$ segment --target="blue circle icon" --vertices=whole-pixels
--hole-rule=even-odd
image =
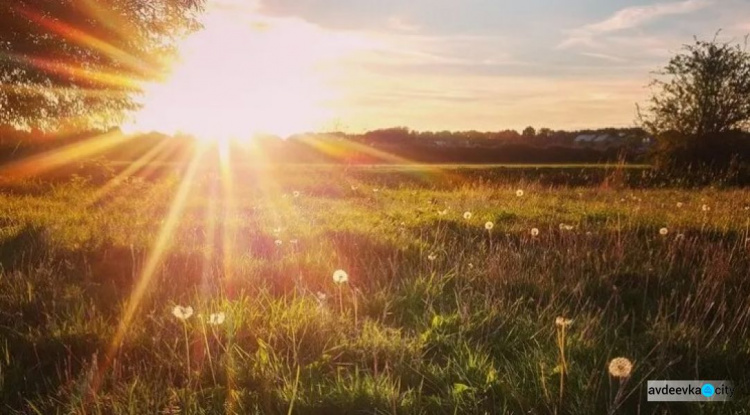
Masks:
[[[715,392],[715,388],[710,384],[706,384],[702,386],[701,391],[702,395],[708,398],[712,397],[713,396]]]

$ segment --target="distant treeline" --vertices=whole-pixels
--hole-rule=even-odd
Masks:
[[[528,128],[522,133],[511,130],[496,132],[418,132],[399,127],[372,131],[362,134],[328,133],[300,134],[285,139],[269,136],[254,137],[249,146],[263,153],[263,161],[286,163],[345,163],[350,164],[395,163],[594,163],[620,161],[641,161],[648,146],[647,134],[638,128],[589,130],[571,132],[542,129],[537,132]],[[92,139],[111,140],[121,136],[117,130],[107,132],[95,131],[60,134],[20,131],[0,127],[0,162],[22,158]],[[117,145],[101,156],[109,161],[133,161],[157,145],[178,149],[179,153],[194,148],[195,140],[188,136],[166,136],[157,132],[133,137],[123,144]],[[241,150],[247,147],[240,142],[235,145]]]

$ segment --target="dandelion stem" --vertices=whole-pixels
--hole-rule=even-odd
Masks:
[[[203,335],[206,348],[206,353],[208,358],[210,371],[211,371],[212,378],[215,386],[217,386],[217,383],[214,368],[213,369],[212,357],[208,340],[207,335],[207,330],[205,322],[202,321],[201,323],[203,330]]]
[[[183,322],[184,336],[185,340],[186,362],[187,363],[186,370],[188,384],[190,381],[191,369],[190,354],[189,337],[188,339],[187,323]]]

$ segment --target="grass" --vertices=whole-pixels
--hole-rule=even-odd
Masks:
[[[470,173],[435,168],[396,170],[289,167],[284,170],[249,169],[235,172],[229,190],[212,169],[201,170],[185,189],[184,207],[175,211],[173,202],[186,174],[165,175],[151,180],[130,177],[109,193],[101,194],[102,184],[78,177],[56,182],[29,181],[0,192],[0,413],[53,414],[238,413],[281,414],[382,413],[399,414],[542,413],[743,413],[750,405],[750,210],[750,193],[745,189],[599,186],[565,173],[559,181],[531,168],[512,174],[498,168]],[[647,403],[644,383],[650,379],[725,379],[735,381],[739,395],[730,403]],[[606,367],[614,357],[626,357],[635,364],[627,379],[611,378]],[[172,314],[176,305],[193,307],[194,313],[183,320]],[[335,284],[333,272],[345,269],[349,281]],[[222,312],[227,320],[210,325],[210,315]],[[172,230],[158,251],[160,229]],[[135,308],[130,300],[140,287],[143,295]],[[573,320],[569,326],[555,326],[558,316]],[[130,309],[131,325],[120,326]]]

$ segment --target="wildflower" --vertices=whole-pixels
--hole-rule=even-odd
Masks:
[[[660,229],[659,232],[660,235],[665,236],[669,233],[668,228],[664,227]]]
[[[209,319],[209,324],[215,326],[221,325],[225,320],[225,313],[221,312],[217,313],[214,313],[210,314]]]
[[[557,316],[555,320],[555,325],[559,327],[567,327],[571,325],[573,321],[572,319],[568,319],[564,317],[560,316]]]
[[[348,274],[343,270],[336,270],[333,274],[333,279],[335,283],[340,284],[348,282]]]
[[[516,192],[516,196],[519,197],[523,197],[524,195],[524,191],[520,189],[519,188]]]
[[[435,261],[433,260],[437,259],[437,255],[434,253],[430,253],[428,256],[428,260],[431,261]]]
[[[711,207],[706,204],[703,204],[701,209],[705,212],[710,211]]]
[[[282,240],[278,239],[276,240],[274,241],[276,242],[274,242],[276,246],[281,246],[283,244]]]
[[[185,320],[192,316],[194,311],[192,307],[188,306],[189,307],[185,307],[178,305],[173,308],[172,313],[175,317],[181,320]]]
[[[539,235],[539,229],[537,228],[532,228],[530,232],[533,237],[535,237]]]
[[[293,193],[293,197],[298,198],[300,196],[300,192],[298,191],[294,191]]]
[[[629,359],[622,357],[618,357],[611,360],[608,367],[609,372],[611,376],[618,378],[625,378],[629,377],[631,373],[633,368],[633,364]]]
[[[471,219],[472,215],[473,214],[469,211],[467,211],[463,214],[463,218],[467,220]]]
[[[494,227],[494,223],[490,221],[489,221],[484,224],[486,230],[491,231]]]
[[[677,208],[682,208],[684,204],[681,202],[677,202],[676,204]]]

